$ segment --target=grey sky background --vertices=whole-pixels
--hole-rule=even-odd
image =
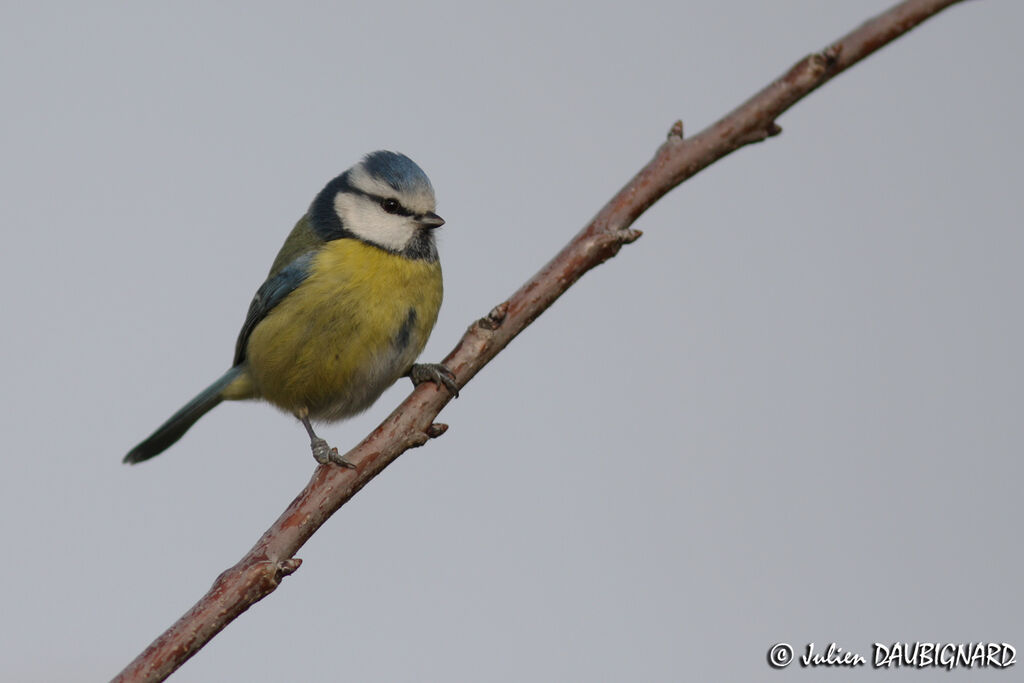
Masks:
[[[780,119],[785,134],[718,163],[669,195],[637,222],[645,237],[587,276],[478,376],[440,416],[452,429],[428,447],[407,453],[330,521],[300,552],[303,568],[183,667],[171,680],[552,681],[863,680],[881,672],[769,670],[764,653],[775,642],[837,644],[867,656],[874,641],[1006,641],[1024,651],[1020,534],[1024,387],[1020,88],[1022,3],[988,0],[953,8],[832,82]],[[788,68],[890,3],[701,1],[615,3],[5,3],[0,15],[4,335],[2,516],[8,552],[1,565],[0,680],[29,682],[107,680],[185,611],[251,545],[307,481],[314,466],[301,425],[263,404],[223,404],[162,457],[134,468],[121,465],[123,453],[227,368],[246,307],[289,229],[326,181],[375,148],[405,151],[427,171],[438,193],[446,300],[424,359],[443,358],[467,326],[530,277],[650,156],[675,118],[695,133]],[[374,427],[410,389],[402,382],[363,416],[322,431],[332,444],[347,448]]]

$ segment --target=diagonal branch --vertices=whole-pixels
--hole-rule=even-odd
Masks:
[[[461,387],[586,272],[617,254],[620,248],[642,235],[629,227],[643,212],[673,188],[712,163],[738,149],[782,132],[774,120],[792,105],[847,68],[959,0],[906,0],[863,24],[821,52],[807,56],[736,109],[692,138],[684,139],[681,122],[676,123],[652,160],[546,265],[509,298],[471,326],[444,362],[455,374]],[[302,562],[292,555],[350,498],[405,451],[442,434],[447,427],[432,422],[451,396],[428,382],[415,389],[380,426],[344,456],[356,469],[319,465],[309,483],[253,547],[236,565],[220,575],[206,595],[121,672],[114,681],[162,681],[240,614],[277,588],[282,578],[294,572]]]

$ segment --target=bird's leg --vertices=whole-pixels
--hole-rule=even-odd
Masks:
[[[444,364],[414,364],[406,374],[416,386],[424,382],[432,382],[436,384],[445,386],[456,399],[459,395],[459,388],[454,374]]]
[[[352,469],[355,469],[355,465],[345,460],[339,453],[337,449],[330,447],[327,441],[317,436],[314,431],[308,417],[308,410],[303,409],[295,415],[301,422],[305,428],[310,438],[312,454],[315,460],[320,464],[333,464]]]

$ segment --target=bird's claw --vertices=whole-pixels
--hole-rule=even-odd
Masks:
[[[314,459],[321,465],[332,464],[355,470],[355,465],[346,460],[341,456],[336,448],[330,447],[326,440],[316,437],[311,440],[311,448]]]
[[[445,386],[454,397],[458,399],[459,393],[459,388],[454,373],[443,364],[426,363],[428,364],[414,364],[411,368],[408,375],[416,387],[423,382],[432,382],[436,384]]]

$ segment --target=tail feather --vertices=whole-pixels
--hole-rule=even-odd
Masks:
[[[232,368],[173,415],[146,439],[131,450],[123,459],[124,463],[136,464],[156,456],[178,441],[197,420],[224,400],[222,391],[242,373],[243,366],[239,365]]]

